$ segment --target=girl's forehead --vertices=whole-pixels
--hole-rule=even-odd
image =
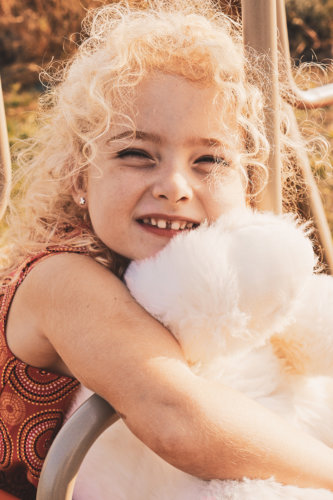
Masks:
[[[153,99],[154,102],[163,100],[168,102],[180,99],[184,102],[189,102],[191,97],[196,97],[197,100],[209,100],[211,103],[211,98],[218,96],[219,92],[216,86],[210,85],[208,83],[205,85],[190,80],[181,75],[158,72],[153,72],[142,79],[134,89],[133,100],[138,104],[146,104]]]
[[[212,85],[203,86],[177,75],[160,73],[156,73],[144,79],[134,90],[132,99],[127,105],[125,113],[132,121],[136,128],[157,127],[162,131],[165,127],[170,132],[171,127],[177,135],[190,132],[194,133],[205,130],[212,132],[216,128],[216,134],[225,134],[229,131],[235,132],[236,126],[236,118],[234,110],[230,107],[222,92]]]

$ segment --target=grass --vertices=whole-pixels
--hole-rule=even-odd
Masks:
[[[40,93],[36,89],[25,90],[21,91],[19,84],[14,84],[9,91],[4,93],[8,132],[10,145],[12,146],[17,140],[22,140],[32,136],[36,130],[36,118],[38,103],[38,97]]]

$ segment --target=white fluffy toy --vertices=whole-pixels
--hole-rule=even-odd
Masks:
[[[316,259],[304,226],[300,227],[292,216],[276,216],[268,213],[260,214],[248,210],[225,215],[212,225],[201,225],[198,229],[178,235],[157,255],[149,259],[131,263],[126,273],[126,282],[134,298],[168,328],[177,338],[192,369],[205,378],[218,381],[242,392],[327,444],[333,447],[333,277],[315,274]],[[78,475],[75,500],[271,500],[276,499],[299,500],[333,500],[333,492],[287,486],[271,480],[215,481],[205,482],[176,469],[162,460],[132,435],[120,420],[101,435],[88,454]]]

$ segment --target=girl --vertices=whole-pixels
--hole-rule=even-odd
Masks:
[[[130,430],[151,449],[176,467],[201,478],[267,478],[273,475],[280,482],[333,490],[333,451],[287,424],[282,419],[235,391],[192,374],[176,341],[168,331],[141,308],[130,295],[121,278],[129,260],[147,258],[160,250],[181,231],[193,230],[204,221],[211,222],[231,210],[251,202],[251,195],[264,180],[268,145],[264,134],[262,96],[257,82],[262,78],[242,56],[240,30],[208,1],[154,2],[144,11],[123,2],[100,9],[83,25],[89,33],[73,59],[55,78],[44,100],[45,118],[38,135],[19,156],[20,191],[8,214],[8,228],[2,240],[1,353],[1,488],[23,499],[34,498],[42,463],[50,445],[63,420],[80,382],[106,399],[115,407]]]

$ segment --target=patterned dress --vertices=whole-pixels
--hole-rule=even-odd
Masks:
[[[79,382],[73,378],[49,372],[26,364],[14,356],[7,344],[5,333],[5,329],[8,313],[12,300],[17,289],[34,265],[50,255],[61,252],[69,252],[84,253],[83,249],[73,249],[66,247],[60,248],[48,248],[43,252],[28,259],[22,264],[16,273],[17,279],[13,282],[4,283],[0,291],[0,489],[10,493],[23,500],[31,500],[36,498],[36,489],[44,459],[53,440],[63,423],[65,415],[79,386]]]

